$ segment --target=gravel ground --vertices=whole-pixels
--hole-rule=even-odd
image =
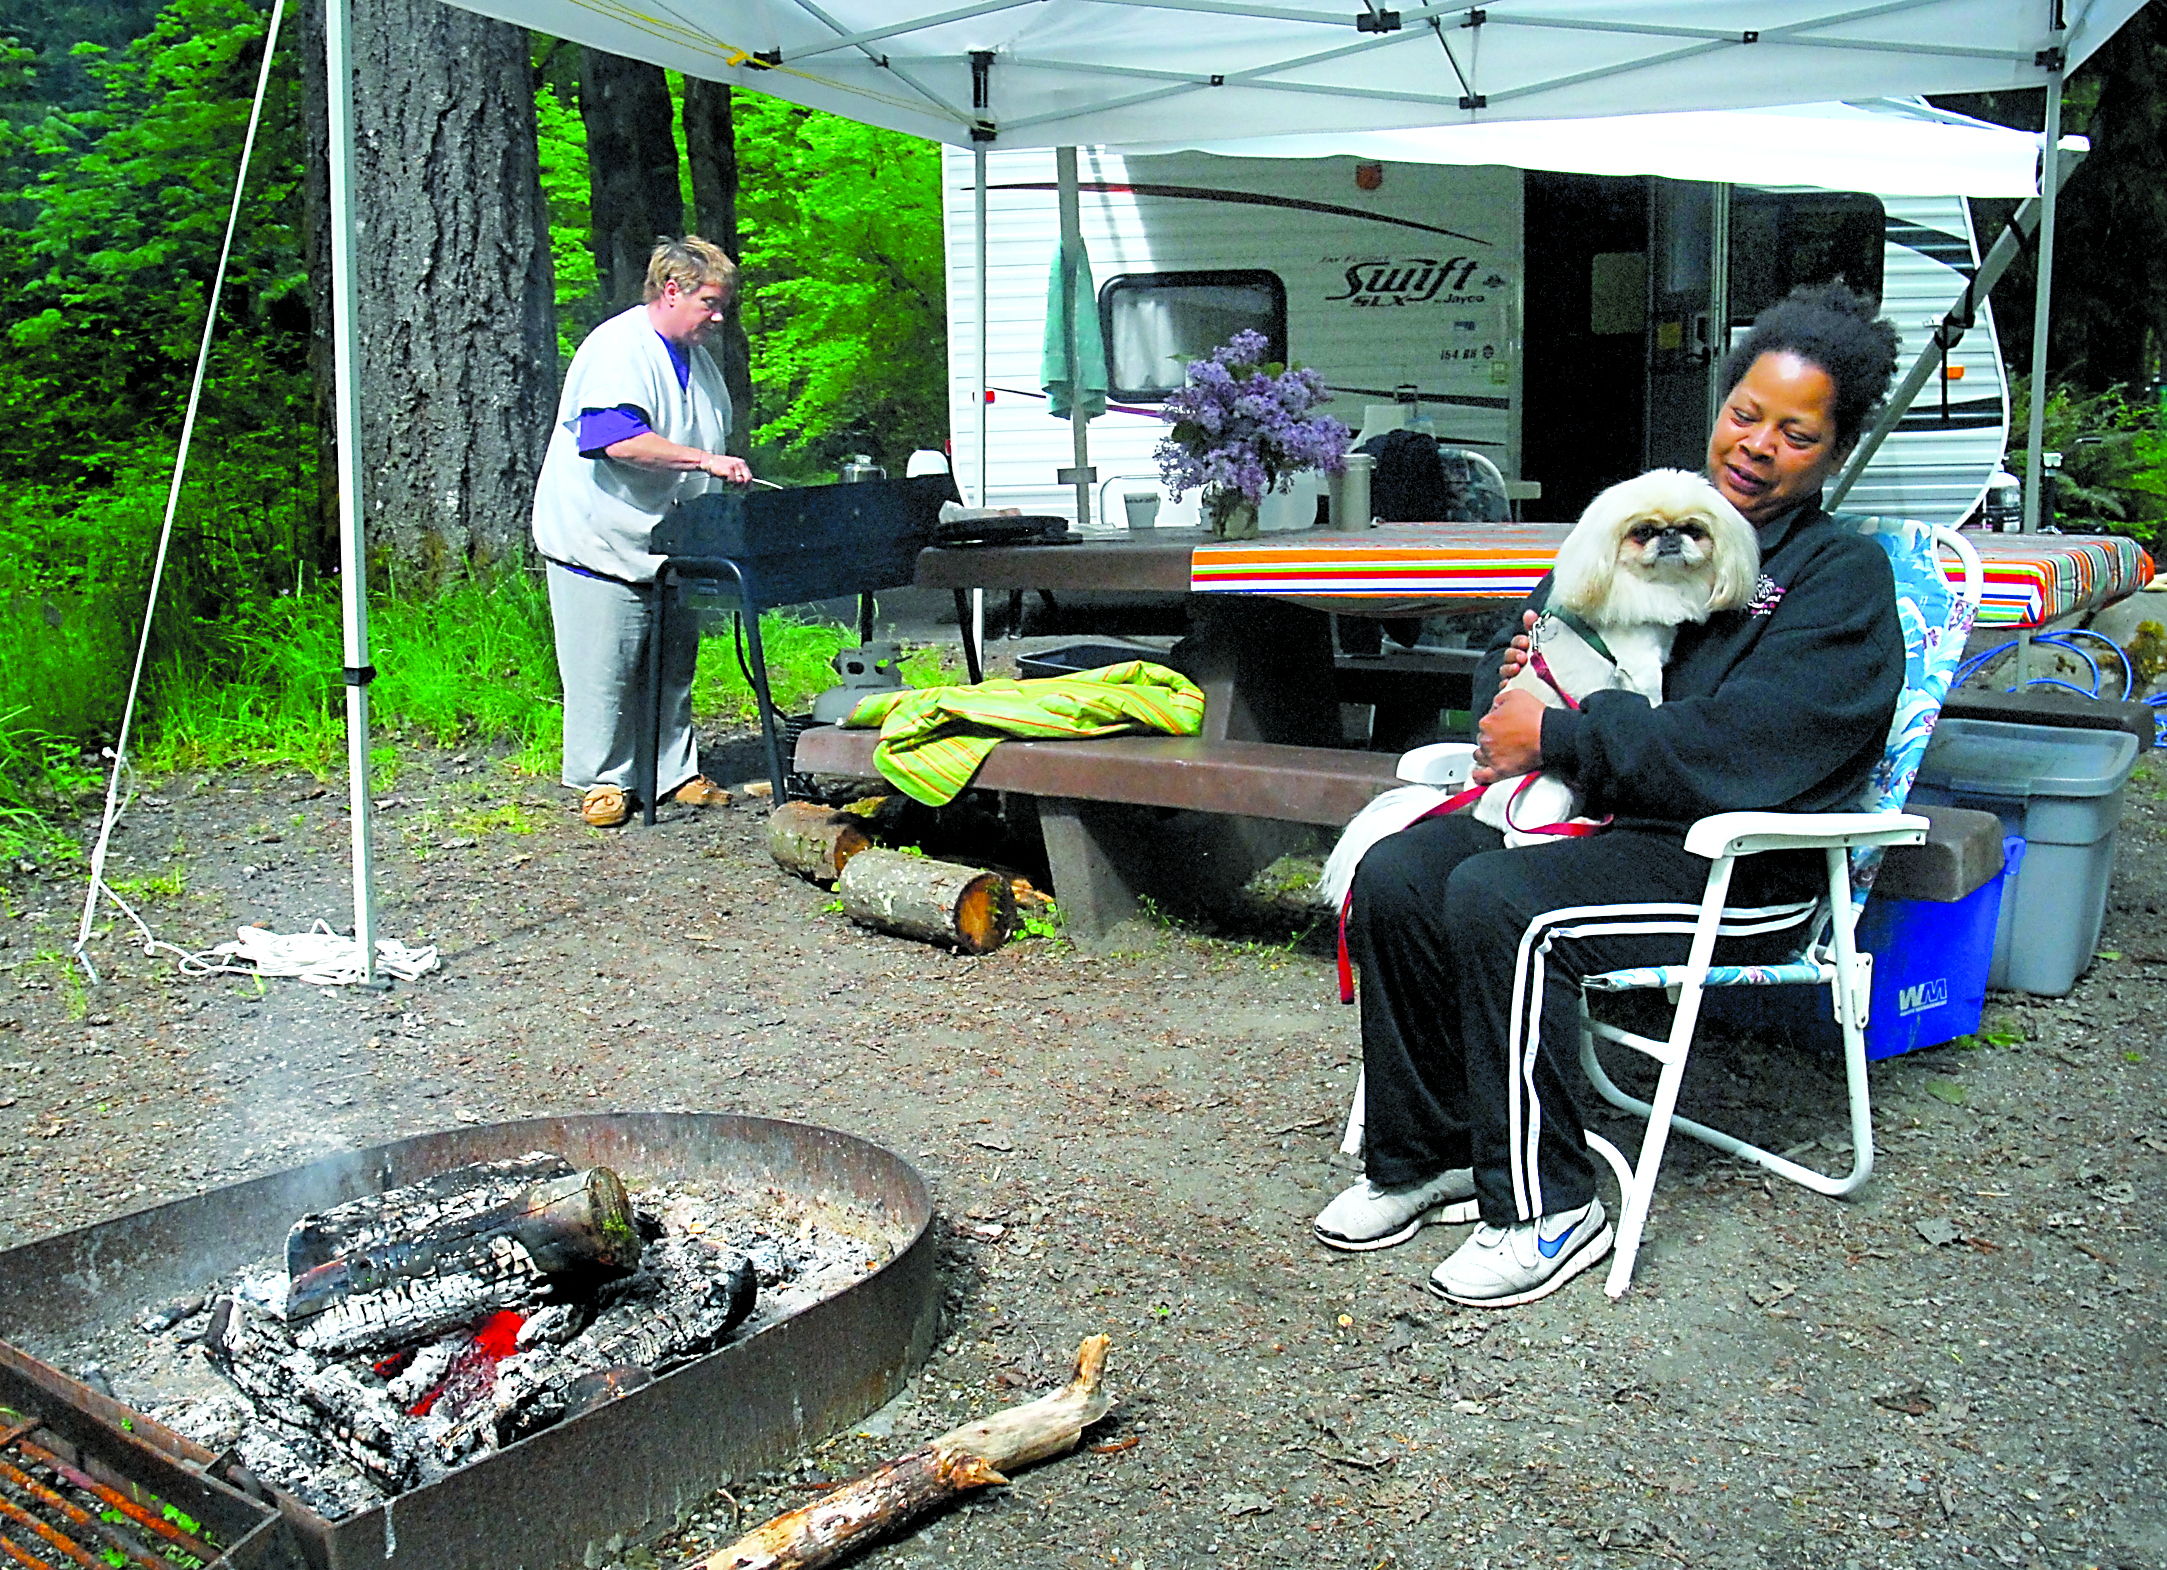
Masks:
[[[0,1245],[448,1122],[609,1108],[730,1109],[828,1123],[881,1141],[921,1166],[937,1193],[949,1287],[947,1332],[911,1394],[778,1476],[752,1480],[658,1541],[615,1546],[589,1563],[670,1564],[885,1454],[1059,1382],[1081,1337],[1109,1331],[1117,1409],[1077,1455],[1045,1464],[871,1553],[870,1564],[1047,1566],[1680,1564],[1716,1566],[2167,1565],[2160,1311],[2166,985],[2167,818],[2155,765],[2130,789],[2102,958],[2069,999],[1991,998],[1986,1042],[1916,1053],[1876,1067],[1877,1174],[1857,1200],[1827,1201],[1683,1141],[1673,1145],[1633,1292],[1613,1305],[1593,1272],[1542,1303],[1500,1314],[1450,1310],[1419,1289],[1455,1232],[1369,1256],[1332,1255],[1308,1240],[1308,1218],[1354,1171],[1334,1150],[1359,1051],[1320,941],[1149,926],[1094,954],[1038,939],[974,960],[859,931],[765,858],[756,809],[671,810],[654,830],[589,831],[552,787],[510,777],[495,759],[403,751],[379,836],[385,933],[442,946],[444,970],[379,998],[231,978],[185,979],[106,934],[92,945],[107,984],[86,991],[61,962],[82,896],[81,866],[0,868]],[[204,948],[249,919],[289,932],[348,911],[342,793],[306,776],[247,772],[161,781],[130,813],[112,865],[166,941]],[[1698,1056],[1686,1095],[1777,1147],[1842,1141],[1840,1069],[1821,1058],[1737,1041]],[[731,778],[760,772],[743,737],[710,750]]]

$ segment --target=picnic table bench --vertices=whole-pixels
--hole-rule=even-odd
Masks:
[[[1138,911],[1138,895],[1165,889],[1169,878],[1239,883],[1270,842],[1240,828],[1246,820],[1340,828],[1377,795],[1397,784],[1394,755],[1205,737],[1121,736],[1094,740],[1004,741],[991,752],[971,786],[1035,798],[1054,886],[1069,933],[1088,942]],[[800,735],[793,765],[799,773],[878,778],[873,758],[878,732],[819,726]],[[1173,853],[1159,823],[1138,817],[1137,806],[1214,815],[1223,832],[1214,840]],[[1199,858],[1225,861],[1224,867],[1198,866]]]

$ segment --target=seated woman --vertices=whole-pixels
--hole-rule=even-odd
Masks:
[[[1427,1221],[1482,1223],[1430,1277],[1430,1290],[1456,1303],[1501,1307],[1539,1299],[1606,1255],[1612,1242],[1578,1105],[1578,1000],[1581,978],[1617,968],[1682,961],[1710,864],[1684,849],[1684,830],[1702,816],[1741,808],[1808,812],[1852,808],[1882,752],[1905,668],[1891,569],[1880,548],[1835,526],[1819,493],[1876,412],[1895,370],[1897,335],[1872,302],[1839,284],[1801,289],[1763,314],[1721,368],[1727,393],[1707,450],[1707,475],[1757,530],[1763,573],[1749,606],[1679,628],[1657,708],[1629,691],[1594,692],[1578,711],[1546,708],[1528,693],[1501,691],[1480,725],[1477,784],[1542,768],[1563,774],[1584,794],[1587,815],[1612,818],[1606,832],[1506,851],[1498,831],[1463,815],[1424,820],[1374,846],[1355,874],[1347,941],[1360,978],[1366,1093],[1366,1175],[1319,1214],[1314,1233],[1328,1247],[1361,1251],[1404,1243]],[[1825,880],[1818,851],[1764,854],[1739,862],[1718,963],[1762,962],[1795,951]],[[1508,678],[1525,658],[1525,638],[1499,655]]]

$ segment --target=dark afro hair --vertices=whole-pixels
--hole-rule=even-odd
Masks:
[[[1892,324],[1878,317],[1879,302],[1838,282],[1801,286],[1763,312],[1723,362],[1722,384],[1727,396],[1763,354],[1790,352],[1825,371],[1835,383],[1836,446],[1849,447],[1877,412],[1897,368],[1898,332]]]

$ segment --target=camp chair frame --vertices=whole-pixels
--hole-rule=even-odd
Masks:
[[[1896,569],[1907,646],[1906,681],[1874,790],[1874,811],[1813,814],[1732,811],[1700,820],[1688,831],[1685,848],[1712,861],[1687,960],[1683,964],[1639,967],[1592,976],[1583,981],[1581,1060],[1591,1085],[1607,1102],[1648,1119],[1637,1163],[1629,1163],[1612,1142],[1590,1131],[1587,1142],[1616,1173],[1622,1193],[1617,1239],[1604,1290],[1615,1299],[1630,1286],[1669,1132],[1673,1129],[1825,1195],[1848,1195],[1871,1177],[1874,1154],[1864,1032],[1868,1020],[1873,958],[1856,948],[1856,923],[1886,847],[1923,841],[1928,821],[1901,810],[1962,652],[1984,585],[1978,557],[1968,542],[1943,526],[1852,517],[1845,526],[1881,540]],[[1852,1140],[1850,1171],[1825,1174],[1675,1111],[1705,991],[1712,986],[1809,985],[1827,987],[1842,1035]],[[1829,886],[1807,947],[1789,962],[1755,966],[1715,966],[1712,956],[1737,860],[1775,849],[1823,849]],[[1660,1040],[1591,1018],[1588,993],[1659,989],[1674,1005],[1670,1029]],[[1653,1101],[1640,1100],[1617,1086],[1596,1056],[1597,1040],[1628,1046],[1660,1064]],[[1936,560],[1945,547],[1964,565],[1964,589],[1951,593]]]

